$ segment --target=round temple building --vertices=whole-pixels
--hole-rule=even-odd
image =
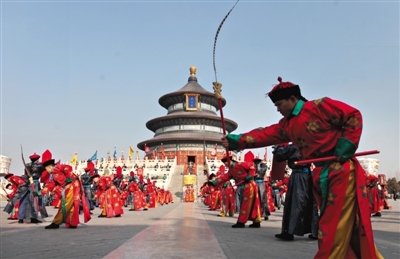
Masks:
[[[206,90],[197,82],[196,71],[196,67],[190,67],[190,76],[186,85],[174,92],[166,94],[159,98],[159,104],[167,110],[167,115],[155,118],[146,123],[146,127],[155,133],[153,138],[141,142],[136,146],[145,152],[148,158],[154,158],[155,155],[159,158],[177,158],[177,165],[183,165],[191,162],[199,165],[204,163],[206,157],[211,158],[213,157],[222,158],[225,149],[221,144],[221,139],[223,135],[222,123],[219,114],[219,108],[218,101],[214,94]],[[224,118],[227,134],[233,131],[238,127],[237,123],[231,120]],[[226,106],[226,100],[222,99],[222,105]]]

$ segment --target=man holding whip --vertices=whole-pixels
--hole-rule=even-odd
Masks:
[[[282,143],[291,142],[299,148],[305,159],[322,158],[333,155],[334,160],[316,163],[313,173],[314,191],[320,210],[318,238],[319,249],[314,258],[383,258],[375,247],[366,193],[364,171],[354,156],[360,141],[362,130],[362,117],[360,111],[342,102],[327,97],[311,101],[307,101],[301,94],[299,86],[290,82],[284,82],[278,77],[279,83],[267,94],[283,117],[278,123],[265,127],[261,127],[245,133],[236,135],[228,134],[222,138],[223,145],[230,150],[239,150],[277,145]]]

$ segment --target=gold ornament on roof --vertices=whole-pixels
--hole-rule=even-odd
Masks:
[[[191,66],[190,69],[190,76],[192,77],[196,77],[196,67],[195,66]]]

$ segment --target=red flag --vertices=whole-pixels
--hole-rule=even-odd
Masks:
[[[163,143],[161,143],[161,151],[163,158],[165,155],[165,153]]]
[[[150,147],[145,144],[144,148],[144,152],[147,153],[151,151],[150,148]]]
[[[217,156],[217,144],[215,144],[215,146],[212,152],[211,151],[211,156],[213,156],[213,157]]]

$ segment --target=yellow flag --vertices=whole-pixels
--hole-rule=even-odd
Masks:
[[[134,152],[134,151],[130,145],[129,150],[129,157],[132,157],[132,155]]]
[[[75,164],[77,161],[77,153],[75,153],[75,154],[71,160],[70,159],[70,164]]]

